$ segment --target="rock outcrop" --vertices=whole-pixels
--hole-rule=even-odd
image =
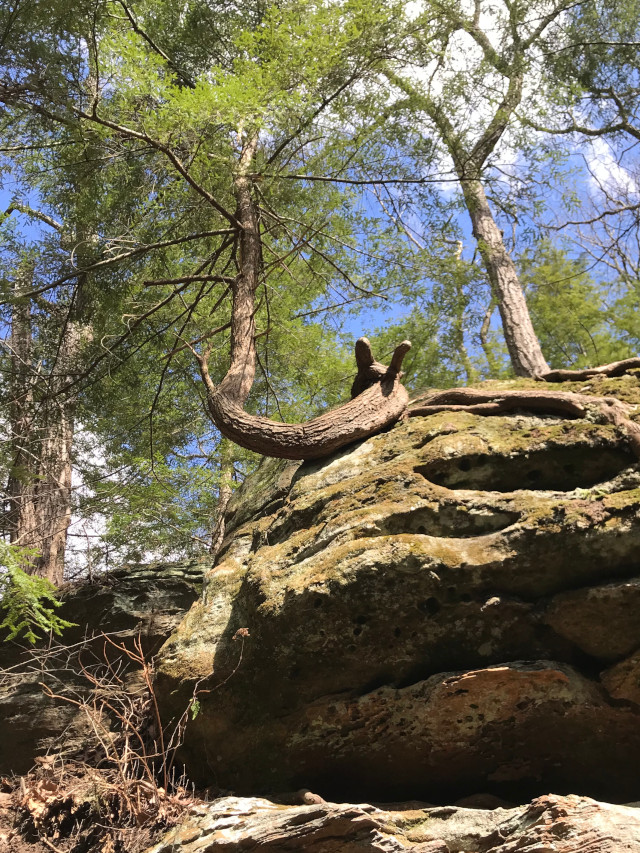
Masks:
[[[62,605],[58,613],[76,626],[66,629],[60,642],[44,643],[33,649],[14,642],[0,644],[0,711],[5,727],[5,736],[0,741],[0,774],[24,773],[33,765],[35,757],[50,749],[57,751],[74,750],[93,739],[87,738],[86,717],[73,701],[53,700],[43,692],[43,684],[55,693],[76,701],[91,694],[91,684],[82,673],[82,665],[95,671],[95,665],[124,656],[103,640],[102,631],[107,632],[114,641],[131,650],[139,637],[144,654],[150,659],[180,622],[185,612],[198,596],[206,566],[200,562],[124,566],[97,577],[95,582],[71,585],[61,590]],[[117,664],[123,678],[131,676],[131,660]]]
[[[309,853],[483,853],[636,853],[640,848],[640,811],[636,808],[598,803],[587,797],[542,795],[527,806],[483,810],[451,806],[433,807],[409,803],[401,807],[323,803],[293,807],[277,805],[267,800],[228,797],[195,809],[196,813],[146,853],[233,853],[238,850],[265,851],[303,851]]]
[[[234,498],[227,515],[227,535],[217,566],[206,575],[204,593],[157,656],[158,690],[166,719],[174,718],[197,698],[181,754],[194,781],[246,795],[311,788],[328,799],[356,802],[415,799],[441,803],[485,791],[519,802],[552,790],[623,802],[640,799],[637,772],[640,754],[640,469],[622,431],[593,417],[574,421],[523,414],[485,418],[460,411],[405,421],[320,463],[265,462]],[[596,379],[574,388],[584,394],[612,395],[640,405],[640,380],[634,373],[619,379]],[[530,387],[522,380],[504,387]]]

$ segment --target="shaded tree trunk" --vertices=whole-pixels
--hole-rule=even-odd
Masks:
[[[454,331],[457,346],[465,373],[467,383],[469,384],[477,380],[477,373],[469,356],[468,350],[465,344],[465,315],[466,301],[459,277],[456,275],[454,278],[455,298],[455,307]],[[463,247],[463,243],[460,240],[458,243],[457,260],[460,264]]]
[[[492,296],[490,302],[485,313],[479,334],[480,341],[490,372],[493,376],[497,376],[500,371],[490,344],[489,337],[491,319],[496,306],[495,298]]]
[[[33,432],[34,400],[32,366],[32,324],[30,299],[25,295],[32,287],[34,269],[32,263],[23,260],[18,269],[14,286],[14,300],[12,310],[10,344],[10,401],[9,406],[11,459],[6,492],[7,500],[6,529],[11,543],[36,548],[38,543],[33,541],[33,534],[37,526],[35,502],[35,491],[38,468],[37,446]]]
[[[233,492],[232,484],[233,480],[233,455],[228,441],[224,438],[220,447],[220,479],[218,493],[218,500],[216,509],[215,522],[212,532],[211,543],[209,551],[215,561],[223,541],[225,533],[225,514]]]
[[[7,491],[8,503],[7,526],[11,543],[37,551],[30,561],[30,572],[50,580],[56,587],[62,583],[67,532],[71,517],[72,457],[76,395],[61,397],[58,390],[70,379],[70,368],[77,356],[81,335],[78,324],[69,322],[65,328],[54,370],[56,374],[36,390],[36,378],[30,359],[31,340],[30,309],[28,303],[17,302],[12,320],[12,365],[11,436],[13,461],[8,480]]]
[[[48,579],[57,587],[63,582],[64,570],[64,560],[68,530],[71,518],[72,488],[72,457],[77,399],[77,393],[63,394],[59,391],[72,379],[83,337],[81,325],[76,321],[68,319],[60,344],[55,377],[50,382],[50,398],[45,401],[46,409],[41,441],[39,475],[36,490],[36,515],[38,525],[34,535],[39,539],[40,556],[36,562],[36,573]]]
[[[34,267],[24,261],[17,270],[11,325],[11,399],[9,408],[12,462],[6,489],[7,507],[5,528],[11,543],[34,550],[28,570],[58,586],[63,582],[65,549],[71,514],[72,482],[72,455],[77,397],[75,390],[64,392],[74,377],[83,340],[87,335],[81,317],[83,312],[82,291],[84,281],[79,280],[73,302],[63,317],[57,351],[47,374],[43,372],[41,363],[34,365],[31,299],[27,294],[33,289]]]

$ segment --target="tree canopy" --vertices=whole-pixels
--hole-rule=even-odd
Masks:
[[[0,63],[2,220],[3,423],[4,535],[14,544],[39,549],[38,572],[60,583],[65,547],[75,542],[81,566],[102,566],[106,559],[207,552],[219,536],[219,512],[231,488],[256,462],[252,451],[312,457],[398,417],[407,401],[398,377],[402,357],[407,389],[462,384],[497,375],[543,375],[550,368],[585,366],[636,355],[638,337],[637,184],[632,160],[637,131],[638,16],[629,0],[600,4],[562,0],[450,2],[259,0],[250,3],[9,0],[0,13]],[[358,345],[362,395],[347,403],[353,372],[352,342],[365,334],[387,372],[371,364],[371,349]],[[618,183],[597,173],[593,139],[608,147]]]

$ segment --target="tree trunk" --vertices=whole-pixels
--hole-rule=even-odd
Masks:
[[[10,419],[12,451],[12,463],[7,486],[8,513],[6,525],[11,543],[37,551],[29,560],[28,571],[47,579],[57,586],[63,582],[65,546],[71,515],[72,477],[72,449],[77,395],[75,391],[63,395],[61,391],[71,380],[77,367],[79,353],[85,333],[83,325],[76,319],[81,311],[80,301],[83,282],[79,280],[74,303],[63,323],[57,354],[48,376],[35,372],[32,362],[32,322],[30,299],[21,295],[33,288],[33,266],[22,265],[18,271],[14,291],[11,336],[11,386]]]
[[[495,221],[481,182],[476,179],[468,179],[460,175],[465,202],[472,222],[473,230],[500,312],[504,334],[514,371],[518,376],[533,377],[541,376],[548,372],[549,368],[544,358],[537,336],[534,330],[515,266],[505,247],[502,234]]]
[[[495,297],[492,295],[490,302],[485,313],[479,334],[480,341],[489,369],[491,377],[498,377],[499,371],[497,363],[489,341],[489,335],[491,319],[496,306]]]
[[[285,424],[249,414],[218,390],[207,397],[212,418],[222,434],[244,447],[267,456],[292,459],[312,459],[321,458],[350,443],[367,437],[398,420],[407,409],[409,397],[405,388],[400,384],[399,375],[391,375],[369,388],[347,403],[314,419],[301,424]]]
[[[39,481],[37,485],[36,502],[37,526],[33,538],[37,540],[40,553],[34,564],[34,573],[46,578],[57,586],[62,585],[64,573],[64,559],[68,529],[71,517],[71,499],[72,469],[71,454],[73,441],[75,400],[61,402],[53,401],[54,412],[45,429],[46,433],[42,440]]]
[[[232,486],[233,476],[233,456],[230,443],[224,438],[220,445],[220,476],[215,521],[212,533],[210,550],[214,563],[224,539],[225,531],[225,514],[233,492]]]
[[[374,361],[368,341],[362,337],[356,345],[358,376],[354,385],[359,395],[342,406],[303,424],[286,424],[246,413],[244,406],[254,380],[256,358],[255,335],[255,294],[260,282],[261,252],[258,210],[252,195],[251,168],[258,141],[257,135],[246,142],[234,182],[237,205],[236,218],[240,225],[237,239],[239,270],[233,286],[230,367],[219,385],[215,387],[208,370],[208,350],[201,355],[194,350],[207,391],[208,408],[213,421],[223,435],[243,447],[268,456],[295,459],[311,459],[320,458],[352,442],[369,436],[399,419],[408,408],[408,393],[400,383],[402,359],[411,346],[407,340],[398,346],[388,368]]]
[[[16,387],[11,404],[12,424],[13,464],[7,488],[9,503],[8,524],[11,543],[38,551],[30,561],[29,571],[47,579],[57,586],[63,582],[65,545],[71,514],[72,449],[76,395],[60,400],[56,395],[56,386],[61,386],[69,377],[68,368],[77,353],[79,338],[78,324],[68,323],[55,369],[61,373],[57,380],[48,384],[42,399],[34,403],[32,378],[28,392],[19,395]],[[18,305],[13,319],[12,340],[25,339],[24,308]],[[22,348],[11,353],[13,363],[25,353]],[[23,380],[14,368],[14,379]]]
[[[261,262],[261,248],[258,213],[252,194],[252,183],[249,173],[258,142],[257,134],[247,143],[240,160],[238,174],[235,179],[234,186],[237,204],[236,218],[240,225],[238,252],[239,272],[233,287],[233,295],[231,327],[230,366],[219,387],[220,393],[240,406],[244,405],[254,381],[256,360],[255,333],[255,295],[258,287]]]
[[[455,299],[455,307],[454,331],[457,347],[465,374],[467,384],[471,384],[477,380],[477,372],[473,366],[465,342],[465,319],[464,314],[465,302],[463,290],[458,277],[456,273],[454,277]],[[460,241],[457,259],[459,263],[463,246]]]
[[[6,527],[11,543],[33,548],[38,546],[32,537],[37,525],[35,507],[35,492],[38,464],[38,449],[33,432],[34,400],[31,351],[32,347],[31,303],[29,298],[22,295],[32,289],[34,266],[25,261],[18,267],[14,289],[14,303],[12,308],[10,362],[10,397],[9,409],[12,462],[8,477]]]
[[[75,425],[75,412],[77,404],[77,393],[73,390],[62,395],[61,390],[72,380],[84,335],[81,323],[68,317],[62,333],[57,360],[53,367],[56,377],[50,380],[48,392],[50,396],[46,401],[45,423],[42,431],[39,474],[36,497],[39,544],[41,555],[36,562],[36,573],[48,579],[57,587],[63,582],[65,553],[68,529],[71,518],[72,486],[72,453]],[[79,282],[75,300],[79,300],[83,282]],[[71,316],[79,312],[70,309]]]

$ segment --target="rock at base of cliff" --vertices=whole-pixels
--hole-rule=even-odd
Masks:
[[[459,853],[611,853],[640,853],[640,812],[637,808],[612,805],[577,796],[546,795],[537,798],[529,804],[507,809],[484,810],[450,807],[381,806],[326,803],[298,806],[283,806],[264,799],[227,797],[196,808],[195,812],[145,853],[232,853],[239,850],[264,851],[303,851],[310,853]]]

